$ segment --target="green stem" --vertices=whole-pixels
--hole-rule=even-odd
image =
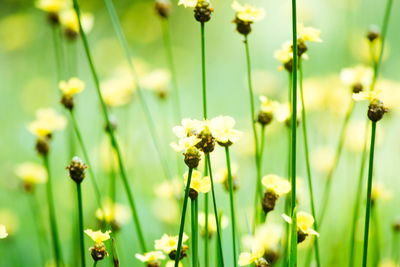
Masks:
[[[297,264],[297,220],[296,197],[296,147],[297,139],[296,141],[297,131],[297,72],[298,62],[297,41],[297,25],[296,4],[296,0],[292,0],[292,31],[293,53],[292,88],[292,102],[291,109],[292,107],[291,130],[291,216],[292,220],[291,229],[291,239],[290,243],[289,260],[289,267],[295,267]]]
[[[114,260],[112,260],[114,267],[118,267],[119,265],[119,258],[118,256],[116,243],[115,238],[113,238],[111,239],[112,247],[112,255],[113,253],[112,258]]]
[[[43,239],[46,235],[43,229],[42,221],[39,217],[40,213],[38,202],[34,191],[32,193],[29,200],[28,198],[28,201],[30,205],[31,210],[33,219],[35,222],[38,245],[38,248],[40,255],[41,262],[44,267],[45,264],[45,256]]]
[[[258,201],[261,196],[262,198],[261,178],[261,174],[259,160],[259,152],[258,139],[256,127],[255,113],[254,100],[253,87],[252,89],[251,66],[250,55],[247,36],[245,36],[244,42],[245,46],[246,56],[247,67],[248,85],[249,90],[250,102],[251,121],[254,141],[255,153],[256,173],[257,171],[256,182],[256,187],[254,205],[253,233],[258,220]]]
[[[366,133],[364,135],[364,145],[361,162],[361,166],[357,185],[356,200],[355,200],[353,212],[351,225],[350,246],[349,267],[353,267],[354,263],[355,241],[356,229],[361,199],[363,183],[364,172],[366,159],[367,157],[367,140],[368,122],[365,128]]]
[[[369,162],[368,176],[367,189],[367,198],[366,211],[365,222],[364,235],[363,256],[363,261],[362,266],[365,267],[367,266],[368,241],[370,219],[371,201],[372,180],[373,168],[374,152],[375,140],[376,126],[376,122],[372,122],[371,135],[370,147]]]
[[[389,21],[392,5],[393,0],[388,0],[387,3],[384,16],[382,29],[381,38],[381,44],[378,61],[374,66],[374,72],[373,79],[371,85],[371,89],[369,90],[373,91],[378,77],[379,71],[381,65],[385,42],[388,28]],[[374,58],[371,60],[375,61]]]
[[[94,267],[98,266],[97,265],[97,261],[94,261],[93,266]]]
[[[206,70],[205,63],[205,26],[204,22],[201,22],[201,54],[202,74],[202,88],[203,108],[203,115],[204,119],[207,119],[207,106],[206,87],[206,77],[205,68]]]
[[[208,215],[209,217],[208,210],[209,206],[208,201],[209,203],[209,197],[208,193],[205,193],[204,196],[204,200],[205,220],[205,228],[204,247],[204,263],[205,267],[208,267],[209,265],[209,230]],[[208,168],[207,161],[205,161],[204,176],[208,176]]]
[[[88,170],[93,187],[94,188],[95,196],[98,205],[101,209],[101,196],[99,188],[96,179],[93,169],[93,166],[90,161],[89,155],[86,148],[80,129],[75,116],[75,112],[71,109],[70,112],[71,119],[75,133],[81,148],[85,160],[89,167]]]
[[[211,163],[210,156],[208,153],[206,156],[205,156],[208,163],[209,172],[209,176],[211,181],[211,187],[213,204],[214,212],[217,228],[217,238],[219,250],[220,261],[221,261],[219,266],[224,266],[224,264],[223,253],[222,248],[221,231],[219,222],[217,206],[216,201],[214,186]]]
[[[62,64],[62,58],[61,45],[59,36],[58,31],[59,31],[59,27],[55,25],[52,25],[53,45],[54,45],[55,53],[57,77],[57,83],[61,80],[62,80],[63,75]]]
[[[165,49],[168,63],[171,74],[172,86],[173,86],[174,102],[175,102],[174,107],[174,108],[176,120],[178,123],[182,117],[181,116],[181,110],[178,85],[176,71],[174,62],[173,53],[170,34],[169,22],[168,19],[166,19],[162,18],[161,20],[163,35]]]
[[[392,253],[392,257],[395,263],[399,264],[399,258],[400,254],[399,251],[399,247],[400,235],[398,231],[394,230],[393,231],[393,236]]]
[[[99,79],[96,72],[90,51],[88,41],[86,35],[83,30],[80,16],[80,12],[77,0],[73,0],[75,10],[77,15],[82,39],[85,51],[87,57],[94,81],[96,89],[101,105],[103,113],[106,123],[111,143],[115,150],[117,154],[118,162],[123,183],[125,189],[135,225],[141,248],[143,253],[147,251],[143,234],[140,224],[138,214],[136,211],[135,203],[133,197],[129,184],[127,176],[125,172],[125,168],[122,159],[121,154],[117,140],[115,136],[111,125],[109,116],[107,108],[101,94]]]
[[[193,169],[191,168],[189,168],[187,183],[186,185],[184,199],[181,217],[180,227],[178,241],[177,248],[177,252],[175,258],[175,267],[178,267],[179,263],[182,245],[183,234],[184,230],[185,221],[187,205],[189,195],[189,191],[191,183],[192,173]]]
[[[197,266],[198,258],[198,250],[197,231],[197,227],[198,215],[196,211],[197,199],[191,201],[191,217],[192,241],[192,266],[195,267]]]
[[[374,266],[378,266],[379,264],[381,252],[380,254],[380,240],[379,221],[379,217],[378,217],[376,205],[378,203],[374,202],[376,203],[371,204],[371,216],[373,221],[374,233],[374,256],[374,260],[373,264]]]
[[[237,265],[237,258],[236,239],[237,241],[236,234],[236,230],[237,232],[236,225],[235,205],[234,194],[233,183],[232,179],[231,166],[229,150],[229,146],[225,147],[226,161],[228,174],[229,192],[230,203],[231,217],[232,240],[233,258],[234,256],[233,262],[234,260],[234,267],[238,266]]]
[[[312,182],[311,169],[309,155],[308,138],[307,133],[306,114],[304,97],[303,88],[303,73],[302,62],[299,58],[299,76],[300,90],[302,109],[302,125],[303,133],[304,145],[306,164],[307,176],[308,180],[309,194],[311,209],[312,216],[314,217],[314,228],[318,233],[318,227],[315,208],[313,189]],[[320,262],[319,247],[319,242],[317,237],[314,240],[315,255],[316,263],[317,267],[321,266]]]
[[[77,197],[78,201],[79,229],[80,246],[81,260],[81,266],[84,267],[86,266],[85,259],[85,255],[84,236],[84,228],[83,215],[82,196],[81,183],[77,183]]]
[[[61,249],[60,245],[58,232],[56,218],[54,203],[53,193],[52,188],[52,179],[50,171],[49,160],[48,154],[42,157],[44,158],[43,159],[44,165],[47,172],[48,178],[46,185],[47,196],[49,215],[51,232],[52,236],[54,255],[56,263],[56,266],[59,267],[63,265],[62,260]]]
[[[148,106],[145,100],[142,88],[141,87],[137,73],[133,64],[130,50],[118,18],[118,16],[114,6],[112,0],[104,0],[113,25],[115,31],[117,35],[119,41],[122,47],[131,72],[132,77],[136,83],[136,88],[140,103],[141,103],[150,133],[161,164],[166,178],[170,179],[171,177],[168,166],[168,163],[165,159],[161,150],[162,146],[160,145],[159,140],[154,122]]]

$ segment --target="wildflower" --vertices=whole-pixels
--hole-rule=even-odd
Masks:
[[[240,4],[236,1],[235,0],[232,4],[232,8],[236,11],[235,19],[233,21],[236,25],[236,29],[237,31],[245,36],[249,34],[251,31],[251,24],[256,21],[258,21],[264,18],[265,14],[264,9],[262,8],[257,8],[253,6],[246,4],[242,5]]]
[[[244,252],[240,253],[239,258],[238,264],[241,266],[245,266],[254,263],[256,267],[265,267],[269,266],[269,264],[263,257],[264,252],[262,249],[258,248],[255,248],[251,253],[249,252]]]
[[[72,40],[76,38],[79,34],[80,30],[78,18],[74,9],[67,9],[60,13],[60,20],[61,24],[64,28],[65,34],[68,38]],[[92,14],[88,13],[82,13],[81,15],[81,19],[82,27],[85,33],[89,33],[93,27],[94,18]]]
[[[182,5],[186,8],[194,8],[196,5],[198,1],[199,0],[179,0],[178,5]]]
[[[357,101],[367,100],[371,101],[370,102],[368,109],[368,117],[371,121],[376,122],[382,119],[383,115],[388,112],[388,110],[383,103],[378,97],[380,93],[380,91],[370,91],[368,92],[360,92],[356,94],[353,94],[353,99]]]
[[[226,168],[220,168],[216,173],[215,177],[214,182],[221,183],[222,183],[225,189],[225,190],[229,192],[229,187],[228,172]],[[236,164],[232,164],[231,168],[232,180],[233,189],[234,191],[238,190],[239,186],[239,182],[236,174],[237,170],[237,166]]]
[[[96,231],[90,230],[92,229],[88,229],[84,231],[95,243],[94,246],[89,249],[91,251],[91,255],[94,261],[98,261],[104,259],[105,256],[108,256],[105,245],[102,243],[105,241],[109,239],[110,239],[110,235],[111,231],[107,231],[103,233],[101,230]]]
[[[8,235],[8,233],[7,233],[5,225],[1,224],[0,225],[0,239],[3,239],[7,237]]]
[[[152,90],[157,93],[160,98],[163,99],[166,97],[167,92],[167,88],[171,78],[171,76],[168,70],[163,69],[159,69],[151,72],[143,77],[142,78],[140,82],[142,86],[142,87],[147,89]]]
[[[161,239],[157,240],[155,240],[155,248],[156,250],[160,250],[169,255],[169,256],[171,260],[175,260],[177,249],[179,236],[169,236],[166,234],[164,234]],[[187,256],[186,251],[188,248],[188,246],[183,244],[184,242],[188,240],[188,236],[184,233],[183,232],[182,245],[182,249],[180,257],[180,259],[182,259]]]
[[[138,259],[142,262],[147,263],[147,267],[159,267],[160,265],[160,260],[165,259],[165,255],[160,251],[152,251],[150,252],[144,253],[143,255],[141,254],[137,254],[135,255],[137,259]]]
[[[335,155],[331,148],[325,147],[318,147],[312,154],[312,161],[315,162],[314,167],[321,173],[327,173],[333,168]]]
[[[63,94],[60,102],[66,109],[71,110],[73,109],[74,105],[74,95],[80,92],[84,89],[85,85],[84,82],[75,77],[72,77],[68,82],[64,81],[59,82],[59,87]]]
[[[195,168],[197,167],[200,160],[201,160],[201,156],[200,152],[196,147],[196,145],[202,140],[195,136],[191,136],[189,137],[185,137],[180,139],[178,143],[179,144],[173,143],[170,144],[173,149],[178,152],[183,150],[184,152],[184,157],[185,155],[184,161],[189,168]]]
[[[400,218],[397,218],[393,224],[393,230],[396,232],[400,232]]]
[[[346,68],[341,71],[340,76],[341,79],[343,83],[351,87],[353,92],[354,93],[358,93],[362,91],[371,84],[373,75],[373,71],[371,67],[367,67],[362,65],[359,65],[352,68]]]
[[[213,126],[210,121],[206,120],[203,120],[201,127],[197,136],[201,141],[195,145],[195,146],[206,154],[210,153],[214,150],[215,146],[215,136],[214,138],[215,132]]]
[[[59,12],[66,7],[68,2],[65,0],[39,0],[37,1],[36,1],[35,5],[37,8],[47,12],[49,21],[50,23],[57,24],[59,23]]]
[[[367,34],[367,38],[371,43],[375,41],[376,40],[381,37],[381,34],[379,29],[378,26],[374,25],[371,25],[369,29]]]
[[[283,66],[279,67],[278,69],[281,71],[285,69],[290,73],[292,72],[293,66],[293,59],[292,42],[288,41],[284,43],[283,44],[279,50],[275,51],[274,56],[278,61],[282,63]]]
[[[108,107],[118,107],[123,106],[129,103],[135,88],[130,80],[124,77],[114,77],[102,82],[101,87],[101,94],[105,102]]]
[[[319,236],[319,233],[318,233],[310,227],[314,224],[314,219],[311,214],[304,212],[298,212],[297,215],[297,232],[298,238],[297,242],[299,243],[303,242],[308,235],[312,235]],[[281,215],[284,219],[286,221],[290,224],[292,223],[291,217],[290,217],[285,214]]]
[[[211,14],[214,10],[211,5],[211,3],[207,0],[198,0],[194,8],[194,15],[195,19],[201,23],[203,23],[208,22],[211,18]],[[190,3],[191,0],[189,0]],[[184,1],[186,0],[182,0]]]
[[[287,127],[290,127],[291,123],[292,116],[291,115],[291,108],[288,102],[283,104],[279,104],[276,108],[274,113],[274,117],[276,117],[277,121],[282,122],[284,122]],[[297,126],[299,125],[300,121],[300,115],[301,107],[302,106],[298,105],[297,110],[297,120],[296,122]]]
[[[322,40],[320,38],[320,30],[316,29],[312,27],[305,27],[302,23],[298,23],[297,26],[297,30],[298,38],[300,38],[304,40],[306,43],[306,41],[315,42],[322,42]]]
[[[378,182],[374,182],[372,186],[371,195],[371,204],[374,205],[378,199],[380,199],[386,201],[390,200],[393,196],[392,191],[386,188],[383,184]]]
[[[155,187],[154,191],[157,196],[161,198],[173,198],[180,199],[182,196],[182,192],[181,187],[182,189],[182,184],[179,178],[175,178],[171,180],[173,181],[165,181],[159,184]]]
[[[289,193],[291,189],[290,183],[285,179],[281,178],[276,175],[272,174],[270,175],[264,176],[262,179],[262,183],[265,188],[266,188],[266,192],[264,193],[264,197],[262,201],[262,205],[263,209],[266,214],[274,209],[276,202],[281,195]]]
[[[264,96],[260,96],[259,98],[261,102],[261,106],[260,111],[259,111],[257,120],[260,124],[264,126],[270,124],[273,118],[273,114],[278,106],[279,104],[278,102],[270,100],[266,97]]]
[[[26,162],[17,166],[16,171],[16,175],[20,178],[21,178],[23,182],[23,186],[26,192],[32,192],[35,184],[44,183],[47,181],[47,173],[43,166],[35,163],[30,162]]]
[[[255,230],[254,237],[252,237],[250,241],[251,243],[251,247],[257,247],[260,249],[264,250],[263,257],[268,263],[272,265],[278,260],[279,256],[279,246],[281,241],[283,237],[283,229],[281,225],[268,223],[269,224],[265,224],[258,226]]]
[[[14,212],[10,210],[1,210],[0,213],[0,224],[4,225],[7,235],[8,236],[13,236],[18,232],[19,228],[19,222],[18,218]],[[0,232],[2,232],[2,231],[0,228]]]
[[[69,174],[70,178],[78,184],[82,182],[84,180],[86,169],[89,167],[78,157],[76,156],[72,158],[72,159],[69,166],[68,166],[65,168],[69,170]]]
[[[155,9],[158,14],[161,18],[168,18],[169,15],[171,11],[171,4],[170,0],[156,0],[155,5]]]
[[[173,261],[168,261],[165,266],[166,267],[174,267],[175,266],[175,262]],[[183,267],[183,264],[180,262],[179,261],[178,267]]]
[[[170,225],[176,226],[177,221],[176,218],[179,218],[180,214],[180,206],[177,201],[176,199],[166,198],[157,198],[153,200],[152,207],[153,214],[161,221],[166,223]],[[180,187],[181,191],[182,193],[182,187]]]
[[[105,221],[105,222],[109,223],[113,231],[118,231],[121,227],[123,225],[127,223],[130,219],[130,212],[129,208],[121,204],[115,203],[114,203],[110,200],[108,199],[103,202],[102,209],[100,209],[100,208],[96,210],[96,218],[101,221]]]
[[[197,135],[200,130],[202,126],[202,122],[198,120],[193,120],[188,118],[184,118],[181,122],[182,125],[173,127],[173,131],[175,135],[179,138],[189,137],[193,135]]]
[[[217,224],[214,215],[210,213],[209,215],[208,213],[208,238],[212,238],[213,234],[217,232]],[[206,217],[204,212],[199,212],[198,217],[198,223],[202,230],[202,236],[206,236],[205,228],[205,224],[206,220],[205,217]],[[223,229],[227,227],[228,223],[228,218],[224,215],[223,215],[220,222],[221,226],[221,229]]]
[[[241,133],[240,131],[233,129],[235,122],[233,118],[229,116],[219,116],[211,120],[211,124],[213,129],[213,134],[218,144],[224,147],[230,146],[231,145],[239,140]]]
[[[189,195],[192,200],[195,200],[197,197],[199,192],[203,193],[207,193],[211,188],[211,181],[209,176],[207,176],[203,178],[202,177],[201,173],[198,171],[194,170],[192,173],[191,182],[190,184]],[[184,175],[185,187],[187,184],[188,177],[188,173],[187,171]]]
[[[40,108],[36,113],[36,120],[32,122],[28,126],[28,130],[32,133],[39,137],[46,137],[50,135],[57,130],[63,130],[66,125],[66,120],[64,116],[58,115],[54,109],[50,108]]]

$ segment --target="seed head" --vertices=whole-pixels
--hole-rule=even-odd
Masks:
[[[71,110],[73,109],[74,105],[74,99],[73,95],[65,95],[65,93],[62,97],[60,102],[66,109]]]
[[[170,16],[171,8],[171,2],[168,0],[156,0],[155,7],[155,9],[159,16],[163,18],[168,18],[169,14]]]
[[[241,34],[245,36],[246,36],[250,33],[252,29],[251,30],[251,25],[252,21],[244,21],[236,17],[232,22],[236,24],[236,30]]]
[[[371,43],[375,40],[379,38],[380,38],[381,34],[379,28],[375,25],[371,25],[369,31],[368,29],[367,38]]]
[[[94,261],[96,261],[103,260],[105,256],[108,256],[108,251],[107,253],[106,248],[104,244],[102,243],[95,243],[94,246],[89,249],[91,253],[91,255]]]
[[[268,190],[264,193],[264,197],[262,201],[262,207],[265,213],[266,214],[271,211],[274,210],[276,203],[276,202],[279,197],[273,190]]]
[[[202,23],[208,22],[211,18],[211,13],[214,11],[210,3],[206,0],[199,0],[194,8],[194,16],[196,20]]]
[[[85,172],[88,167],[79,157],[75,156],[71,161],[70,165],[65,168],[69,170],[69,175],[72,180],[73,180],[78,184],[82,182],[84,180],[85,176]]]
[[[214,150],[215,146],[215,139],[212,135],[211,131],[207,128],[205,128],[199,133],[197,137],[202,140],[195,146],[206,154],[208,154],[212,152]]]
[[[375,100],[371,101],[368,109],[368,117],[371,121],[376,122],[382,119],[383,116],[388,110],[384,105],[382,101],[378,99],[373,99]]]
[[[184,155],[184,161],[185,163],[188,167],[193,169],[197,167],[201,159],[201,154],[199,150],[197,148],[193,147],[191,148],[189,148],[186,153],[182,154]]]
[[[273,118],[273,113],[271,112],[265,112],[261,110],[260,110],[258,114],[257,120],[261,125],[265,126],[271,123]]]
[[[50,148],[50,143],[51,135],[47,135],[49,136],[42,137],[38,137],[35,147],[36,151],[42,156],[47,156],[48,153]]]

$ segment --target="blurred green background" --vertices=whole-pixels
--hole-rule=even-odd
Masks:
[[[0,266],[40,266],[40,257],[37,245],[35,225],[30,208],[30,196],[23,192],[20,180],[14,175],[15,165],[25,161],[41,162],[34,149],[35,137],[27,131],[26,125],[34,119],[35,111],[41,107],[55,107],[61,112],[65,113],[59,103],[52,34],[44,13],[36,9],[32,1],[18,0],[1,0],[0,5],[0,116],[3,128],[0,132],[0,223],[10,224],[10,237],[0,241]],[[311,99],[315,91],[321,93],[326,98],[315,100],[318,105],[310,107],[308,120],[310,147],[312,155],[322,149],[335,150],[344,114],[350,99],[349,89],[339,82],[340,69],[362,63],[369,64],[365,35],[371,24],[381,25],[386,1],[368,0],[298,0],[299,22],[321,29],[323,43],[309,45],[309,59],[304,64],[306,98]],[[238,166],[237,176],[240,182],[240,189],[237,193],[238,222],[241,233],[247,233],[246,216],[251,220],[255,175],[253,157],[244,48],[242,36],[235,32],[234,15],[230,1],[212,1],[215,11],[210,22],[206,24],[207,99],[210,116],[227,115],[234,117],[237,123],[236,128],[244,132],[242,140],[232,148],[233,160]],[[118,137],[123,145],[131,187],[134,192],[148,247],[165,232],[172,234],[178,234],[179,215],[173,225],[164,224],[154,210],[156,197],[152,189],[165,180],[136,93],[131,104],[111,110],[118,120]],[[280,64],[272,55],[283,42],[291,38],[291,14],[289,1],[249,1],[266,10],[266,19],[254,24],[249,41],[253,72],[253,81],[257,95],[263,94],[285,103],[287,94],[287,74],[276,70]],[[321,231],[320,243],[323,266],[343,266],[347,259],[351,216],[359,169],[361,153],[346,146],[334,178],[332,196],[326,221]],[[170,20],[170,27],[183,117],[201,119],[202,111],[201,99],[200,26],[193,18],[192,10],[174,5]],[[397,166],[400,161],[398,94],[388,97],[394,110],[379,123],[378,140],[374,178],[392,191],[391,201],[380,201],[377,205],[380,225],[382,258],[389,257],[392,246],[392,223],[399,214],[400,182]],[[160,21],[155,12],[153,2],[120,0],[115,3],[134,58],[148,65],[149,70],[167,68]],[[70,266],[77,264],[71,259],[77,252],[77,244],[73,236],[76,214],[75,189],[65,170],[71,158],[67,133],[56,133],[51,150],[51,164],[58,221],[64,257]],[[77,114],[103,194],[107,193],[109,174],[102,166],[99,146],[105,138],[103,117],[80,39],[75,44],[65,43],[65,53],[77,46],[77,76],[87,84],[85,91],[77,97]],[[86,0],[81,2],[81,10],[94,13],[94,27],[88,38],[100,80],[108,79],[126,61],[113,29],[103,1]],[[174,138],[170,128],[178,123],[173,116],[171,95],[162,101],[152,92],[146,90],[145,97],[155,121],[162,146],[174,175],[181,175],[176,168],[176,154],[168,145]],[[287,177],[287,137],[285,127],[275,121],[267,130],[263,174],[275,173]],[[381,68],[380,79],[391,80],[391,92],[399,91],[400,37],[397,33],[400,22],[400,5],[395,0],[387,36],[387,54]],[[138,266],[139,262],[133,257],[139,248],[132,222],[122,228],[118,243],[121,266]],[[89,179],[84,181],[85,228],[98,228],[94,214],[97,209]],[[366,111],[366,104],[357,103],[352,119],[352,142],[361,141]],[[298,209],[309,211],[302,137],[299,133],[298,175],[303,178],[304,197]],[[321,158],[312,161],[316,199],[321,200],[326,175],[320,167],[323,163]],[[37,196],[42,208],[40,215],[47,230],[47,209],[44,186],[38,185]],[[217,186],[218,206],[229,217],[228,195],[221,185]],[[230,227],[223,230],[224,252],[228,267],[231,259]],[[214,170],[225,167],[223,152],[219,147],[213,155]],[[278,208],[267,219],[285,225],[281,217],[284,201],[280,200]],[[118,178],[118,202],[126,203],[125,193]],[[299,258],[299,267],[303,264],[306,250],[302,248]],[[359,232],[363,227],[364,205],[362,205]],[[361,237],[356,250],[360,258]],[[87,247],[91,246],[91,240],[85,239]],[[48,258],[52,253],[48,242]],[[78,147],[74,153],[81,155]]]

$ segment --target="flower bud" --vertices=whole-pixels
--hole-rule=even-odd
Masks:
[[[251,31],[251,23],[253,22],[248,21],[244,21],[236,17],[234,21],[233,19],[233,23],[237,24],[236,25],[236,30],[241,34],[245,36],[247,36]]]
[[[186,245],[182,245],[182,247],[179,260],[181,260],[186,257],[187,257],[187,252],[186,252],[188,248],[188,246]],[[169,254],[170,255],[168,255],[170,259],[174,261],[176,259],[176,255],[177,251],[176,250],[172,250]]]
[[[192,201],[196,200],[198,196],[198,192],[195,190],[191,188],[189,188],[189,196]]]
[[[102,243],[96,243],[94,246],[89,249],[91,253],[91,255],[94,261],[96,261],[103,260],[105,256],[108,256],[108,251],[107,253],[106,248],[104,244]]]
[[[357,94],[358,93],[362,91],[363,89],[363,85],[359,82],[355,84],[354,84],[352,88],[353,93]]]
[[[268,250],[267,248],[264,254],[264,257],[270,265],[274,265],[278,260],[280,256],[279,252],[277,250],[271,249],[269,248]]]
[[[271,190],[267,190],[264,194],[264,196],[262,200],[262,207],[265,213],[266,214],[271,211],[274,210],[276,203],[277,200],[279,196],[273,191]]]
[[[377,99],[376,99],[372,101],[371,102],[368,109],[368,117],[371,121],[376,122],[382,119],[383,115],[387,112],[388,112],[388,109],[384,106],[383,102]]]
[[[66,109],[71,110],[73,109],[74,105],[74,99],[73,95],[66,95],[64,94],[61,99],[61,103]]]
[[[148,263],[147,262],[147,267],[160,267],[161,265],[162,264],[158,261],[153,261]]]
[[[308,235],[308,234],[300,230],[298,230],[297,233],[297,242],[298,244],[304,241]]]
[[[159,16],[163,18],[167,18],[169,15],[171,11],[171,4],[169,0],[156,0],[155,7],[155,9]]]
[[[367,38],[371,43],[375,40],[380,37],[380,33],[379,28],[375,25],[371,25],[367,35]]]
[[[202,140],[197,144],[196,143],[196,147],[202,151],[206,154],[208,154],[212,152],[214,150],[215,146],[215,139],[212,135],[210,131],[208,129],[204,129],[199,133],[197,137]]]
[[[58,25],[60,22],[59,16],[57,12],[48,12],[47,15],[48,22],[53,25]]]
[[[298,39],[297,42],[297,46],[298,54],[299,58],[305,53],[307,52],[308,48],[304,40],[302,39]]]
[[[201,155],[199,150],[197,148],[193,147],[193,148],[188,149],[186,153],[182,154],[185,156],[184,161],[185,163],[188,167],[193,169],[197,167],[201,159]]]
[[[393,230],[396,232],[400,232],[400,220],[397,220],[393,225]]]
[[[194,9],[194,16],[196,20],[202,23],[208,22],[211,18],[211,13],[213,12],[213,8],[212,8],[210,3],[206,0],[199,0],[196,5]]]
[[[271,123],[271,122],[273,118],[273,113],[271,112],[265,112],[260,110],[258,114],[257,120],[261,125],[265,126]]]
[[[269,267],[270,265],[265,259],[261,257],[262,258],[257,259],[255,262],[255,266],[258,267]]]
[[[47,156],[48,152],[50,148],[50,143],[49,143],[51,136],[48,136],[44,137],[39,137],[37,140],[35,147],[37,152],[42,156]]]
[[[110,114],[109,119],[111,127],[111,128],[113,132],[117,130],[118,126],[117,120],[115,116],[111,115]],[[105,128],[105,130],[108,134],[109,131],[109,128],[107,124],[106,123],[104,130]]]
[[[69,170],[69,175],[72,180],[79,184],[80,183],[84,180],[85,176],[85,172],[88,167],[79,157],[75,156],[72,160],[69,166],[68,166],[65,168]]]

